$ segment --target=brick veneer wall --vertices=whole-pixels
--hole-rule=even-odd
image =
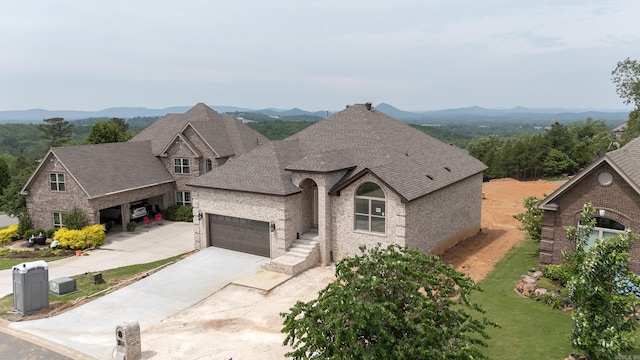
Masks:
[[[116,194],[90,199],[73,178],[63,167],[54,160],[47,163],[34,180],[26,197],[27,207],[35,228],[43,228],[47,229],[53,227],[53,212],[65,213],[75,207],[80,208],[85,214],[88,224],[97,224],[100,220],[98,210],[153,197],[162,198],[173,192],[173,185],[169,183],[144,188],[121,192]],[[63,173],[65,178],[65,191],[51,191],[49,177],[50,173]],[[123,223],[128,222],[128,214],[123,214]]]
[[[26,199],[27,209],[35,228],[53,228],[53,212],[65,213],[74,207],[78,207],[87,214],[93,213],[92,209],[86,194],[60,163],[54,157],[44,166],[29,188]],[[64,174],[65,184],[65,191],[52,191],[50,188],[50,174],[59,173]]]
[[[297,202],[296,195],[288,196],[279,196],[213,189],[191,187],[194,203],[194,215],[197,215],[200,210],[203,214],[203,219],[199,220],[194,216],[194,240],[196,249],[202,249],[210,246],[208,232],[208,223],[206,219],[208,214],[215,214],[267,222],[275,222],[276,230],[270,233],[271,259],[284,254],[287,247],[287,238],[290,244],[295,238],[295,233],[292,234],[292,226],[285,226],[285,219],[288,214],[293,214],[291,209]]]
[[[340,191],[340,195],[332,197],[332,205],[331,210],[333,227],[331,248],[334,260],[338,261],[346,257],[361,254],[359,247],[362,243],[369,248],[374,248],[379,242],[383,248],[393,243],[405,246],[405,208],[399,196],[369,173]],[[354,220],[355,192],[359,186],[366,182],[372,182],[380,186],[385,193],[386,219],[386,234],[355,230]]]
[[[446,187],[433,193],[426,195],[407,204],[406,217],[406,241],[408,246],[418,248],[421,252],[440,254],[460,241],[474,235],[480,230],[481,224],[482,190],[482,174],[477,174]]]
[[[605,211],[604,217],[612,219],[624,225],[636,233],[640,232],[640,195],[619,175],[604,161],[600,166],[595,168],[563,192],[554,202],[557,207],[556,211],[544,210],[540,260],[540,267],[549,264],[558,264],[564,261],[562,254],[564,248],[571,252],[574,247],[567,241],[564,226],[577,226],[582,208],[584,204],[591,202],[596,209]],[[630,266],[636,273],[640,272],[640,243],[636,242],[632,248]],[[613,182],[606,187],[598,183],[598,174],[605,170],[613,175]]]

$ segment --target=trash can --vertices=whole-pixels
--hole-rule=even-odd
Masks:
[[[49,297],[48,266],[46,262],[41,260],[18,264],[12,268],[13,280],[13,297],[14,311],[17,311],[23,315],[29,315],[40,309],[49,307]]]

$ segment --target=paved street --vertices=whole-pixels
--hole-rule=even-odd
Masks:
[[[2,227],[18,223],[18,219],[16,218],[11,217],[7,215],[0,215],[0,227]]]

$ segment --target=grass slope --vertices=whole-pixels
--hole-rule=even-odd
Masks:
[[[530,240],[526,240],[523,244],[513,249],[497,264],[495,268],[479,285],[484,292],[473,294],[472,300],[482,306],[487,311],[486,316],[500,325],[502,328],[491,328],[487,330],[491,337],[487,342],[489,346],[482,352],[492,359],[562,359],[573,352],[568,336],[572,326],[572,320],[569,313],[553,309],[530,299],[522,297],[514,290],[516,283],[522,274],[527,274],[528,269],[537,268],[539,245]]]

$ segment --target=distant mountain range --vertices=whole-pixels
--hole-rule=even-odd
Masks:
[[[403,111],[385,103],[381,103],[374,108],[394,118],[410,123],[422,124],[441,121],[482,119],[487,120],[553,120],[560,121],[583,120],[590,117],[594,119],[624,121],[628,118],[629,111],[625,110],[564,109],[560,108],[531,108],[517,107],[510,109],[489,109],[476,106],[463,108],[416,112]],[[91,118],[110,118],[114,117],[128,119],[138,117],[150,117],[163,116],[170,113],[183,113],[189,110],[192,106],[176,106],[162,109],[151,109],[140,107],[118,107],[95,111],[55,110],[36,109],[17,111],[0,111],[0,123],[40,123],[43,119],[60,117],[70,121]],[[322,111],[311,112],[296,108],[287,110],[277,109],[263,109],[257,110],[246,108],[227,106],[210,106],[219,113],[256,112],[275,117],[309,115],[323,118],[336,112]]]

